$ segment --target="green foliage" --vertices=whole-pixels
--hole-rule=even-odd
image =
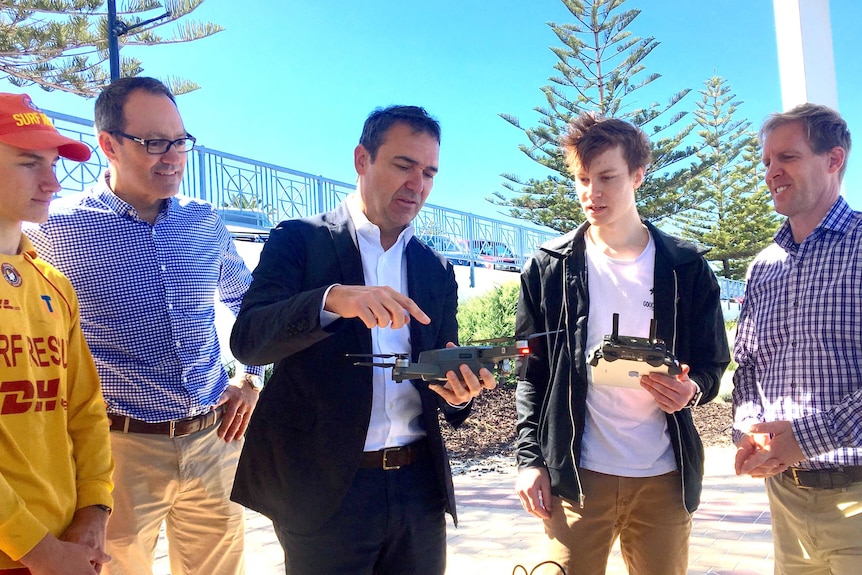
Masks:
[[[107,8],[105,0],[5,0],[0,3],[0,76],[17,86],[37,85],[48,91],[60,90],[88,97],[96,96],[103,86],[110,82],[109,66]],[[189,21],[178,22],[168,35],[155,34],[155,29],[183,18],[199,7],[204,0],[121,0],[117,7],[117,19],[130,27],[170,11],[170,16],[135,29],[119,38],[120,47],[167,44],[191,41],[209,36],[223,30],[221,26],[209,22]],[[121,57],[121,77],[136,76],[144,71],[141,61],[132,57]],[[188,92],[200,87],[192,81],[169,76],[165,81],[175,94]]]
[[[509,282],[495,287],[485,294],[468,299],[460,304],[457,317],[459,325],[459,342],[464,345],[483,340],[510,337],[514,339],[515,333],[515,317],[520,286],[518,282]],[[508,386],[514,386],[516,382],[513,363],[512,371],[506,379],[504,384]]]
[[[460,304],[457,316],[459,327],[459,340],[464,346],[473,341],[515,336],[515,316],[519,292],[519,282],[509,282],[504,284],[495,286],[492,290],[482,295],[470,298]]]
[[[554,172],[546,178],[522,180],[515,174],[502,174],[504,188],[515,196],[497,192],[489,199],[493,204],[509,207],[511,216],[547,226],[565,233],[583,221],[584,217],[576,196],[574,180],[567,171],[559,140],[570,120],[587,110],[627,120],[645,130],[650,136],[653,147],[653,162],[646,178],[637,195],[640,216],[656,222],[695,206],[693,198],[685,193],[686,186],[705,166],[699,162],[684,164],[689,160],[697,160],[695,148],[682,145],[695,125],[682,122],[687,112],[679,111],[677,105],[691,90],[685,89],[671,95],[665,104],[654,102],[638,107],[643,98],[636,91],[661,78],[658,73],[645,73],[644,59],[660,44],[651,36],[646,38],[634,37],[628,28],[639,14],[640,10],[621,10],[625,0],[562,0],[576,21],[570,24],[548,23],[563,45],[550,48],[559,61],[553,67],[558,74],[549,78],[550,84],[541,88],[547,105],[533,108],[540,116],[538,127],[524,128],[516,116],[500,113],[502,118],[524,132],[530,142],[519,147],[531,159]]]
[[[756,135],[750,129],[750,122],[734,119],[740,103],[724,78],[716,76],[707,80],[694,114],[698,126],[697,135],[700,141],[698,156],[709,167],[688,186],[688,193],[698,198],[696,207],[675,218],[675,223],[681,228],[683,237],[710,248],[707,258],[716,265],[719,275],[733,279],[744,279],[748,265],[755,255],[770,243],[780,223],[772,208],[760,160]]]

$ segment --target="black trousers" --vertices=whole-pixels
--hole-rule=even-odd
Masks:
[[[275,532],[285,552],[285,574],[293,575],[444,575],[446,560],[446,527],[444,513],[444,497],[436,480],[431,457],[427,456],[398,470],[364,469],[359,470],[339,510],[320,530],[309,535],[293,533],[274,522]]]

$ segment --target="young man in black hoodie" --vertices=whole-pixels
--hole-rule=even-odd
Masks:
[[[587,221],[575,231],[544,244],[528,262],[522,274],[516,328],[519,336],[548,332],[535,339],[517,390],[518,426],[517,454],[519,469],[517,490],[525,510],[542,519],[550,542],[549,557],[564,565],[567,573],[604,573],[614,539],[620,536],[622,555],[631,572],[665,575],[686,573],[692,513],[699,503],[703,470],[703,449],[688,409],[715,397],[729,357],[717,282],[700,249],[667,235],[639,218],[635,198],[650,159],[650,145],[643,131],[624,121],[585,113],[571,123],[562,144]],[[613,315],[619,314],[619,335],[648,338],[653,319],[659,337],[680,362],[681,373],[672,377],[646,364],[631,377],[601,378],[586,359],[612,331]]]

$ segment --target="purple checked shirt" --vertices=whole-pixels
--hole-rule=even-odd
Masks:
[[[734,376],[735,429],[746,429],[751,422],[791,420],[794,435],[808,459],[803,466],[821,469],[847,465],[862,465],[862,213],[853,211],[843,198],[839,198],[809,237],[799,244],[794,243],[788,221],[776,233],[774,243],[758,255],[749,269],[746,290],[739,320],[734,355],[739,366]]]

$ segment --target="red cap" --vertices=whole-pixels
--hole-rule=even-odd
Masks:
[[[79,162],[87,161],[91,155],[91,148],[85,143],[60,135],[52,123],[51,119],[34,105],[29,96],[25,94],[0,93],[0,142],[23,149],[32,150],[44,150],[57,148],[60,156]]]

